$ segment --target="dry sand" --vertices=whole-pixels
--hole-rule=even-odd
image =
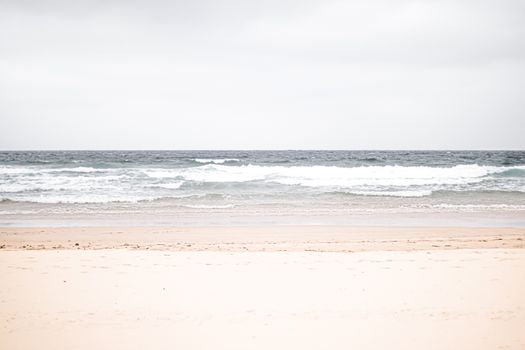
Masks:
[[[146,228],[0,228],[0,274],[0,349],[361,349],[525,349],[525,230],[521,228],[400,228],[325,226]]]

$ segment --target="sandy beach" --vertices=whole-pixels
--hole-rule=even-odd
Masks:
[[[120,1],[0,0],[0,81],[0,350],[525,350],[525,40],[525,1],[385,1],[381,0],[193,1],[138,0]]]
[[[0,268],[3,279],[0,289],[0,347],[7,349],[87,349],[100,348],[123,349],[214,349],[218,348],[239,349],[295,348],[312,349],[386,349],[524,349],[525,339],[522,329],[525,322],[525,228],[474,228],[303,226],[261,227],[125,227],[1,228]]]

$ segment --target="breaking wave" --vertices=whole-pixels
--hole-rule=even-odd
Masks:
[[[0,166],[0,200],[46,203],[90,203],[133,202],[163,198],[185,198],[189,196],[201,196],[213,193],[233,196],[237,198],[279,196],[294,196],[305,191],[311,196],[325,193],[338,192],[366,196],[421,197],[430,196],[437,191],[463,192],[468,191],[498,191],[520,193],[525,192],[525,166],[492,166],[471,164],[446,167],[427,166],[373,165],[349,167],[322,165],[301,166],[241,165],[233,158],[194,158],[195,162],[203,164],[172,167],[119,167],[115,168],[75,167],[52,168],[39,166]],[[221,203],[190,203],[187,205],[210,206],[222,206],[231,204]]]

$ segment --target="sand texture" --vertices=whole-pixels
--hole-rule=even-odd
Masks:
[[[0,349],[477,349],[525,349],[525,257],[523,229],[503,228],[408,228],[296,227],[278,228],[130,228],[2,228],[0,258]]]
[[[525,248],[525,227],[384,227],[321,225],[300,225],[277,226],[268,225],[263,226],[155,227],[34,227],[27,228],[11,227],[0,227],[0,247],[5,250],[33,249],[112,249],[190,251],[321,251],[326,252],[397,251],[459,249]]]

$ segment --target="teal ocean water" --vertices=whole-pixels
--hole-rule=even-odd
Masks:
[[[264,211],[270,208],[290,209],[366,211],[470,211],[474,210],[525,211],[525,152],[521,151],[96,151],[17,152],[0,152],[0,215],[15,215],[21,213],[85,212],[87,208],[93,212],[156,210],[161,207],[164,212],[186,209],[195,211],[232,210]]]

